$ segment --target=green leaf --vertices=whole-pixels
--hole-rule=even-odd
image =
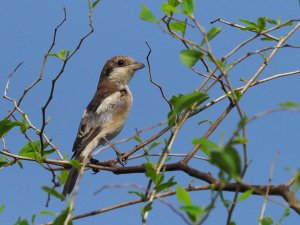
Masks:
[[[283,215],[282,215],[276,224],[277,225],[281,224],[285,218],[289,216],[290,214],[290,208],[286,208]]]
[[[93,10],[96,6],[100,1],[101,0],[95,0],[92,4],[92,8]]]
[[[27,123],[26,117],[26,113],[23,113],[22,116],[23,117],[22,121],[22,125],[20,127],[21,132],[24,134],[28,128],[29,127]]]
[[[50,215],[56,217],[56,214],[54,212],[48,211],[41,211],[40,214],[43,215]]]
[[[143,142],[140,136],[137,134],[134,138],[137,142],[142,143],[143,143]]]
[[[234,90],[235,98],[236,96],[237,101],[239,101],[242,96],[242,93],[238,90]]]
[[[0,156],[0,168],[1,168],[7,165],[9,161],[7,161],[9,160],[5,158]]]
[[[50,149],[48,150],[44,150],[44,154],[47,155],[49,155],[55,152],[55,150],[54,149]]]
[[[239,80],[246,83],[248,82],[245,78],[241,77]]]
[[[203,216],[204,211],[205,210],[200,207],[201,206],[195,205],[191,205],[187,206],[181,206],[180,209],[186,212],[191,220],[194,222],[196,222],[198,217],[199,218],[202,214]]]
[[[249,25],[243,28],[240,29],[242,30],[246,30],[257,31],[259,30],[258,25],[254,22],[243,19],[239,19],[239,21],[247,25]]]
[[[182,12],[188,16],[192,15],[194,11],[194,0],[182,0],[181,7],[182,5]]]
[[[66,57],[69,53],[70,52],[65,49],[63,49],[58,53],[48,53],[48,56],[52,56],[60,59],[63,61],[67,60],[66,59]]]
[[[5,205],[3,204],[1,205],[0,206],[0,214],[1,214],[5,207]]]
[[[279,16],[277,19],[277,25],[280,25],[281,24],[281,20]]]
[[[58,176],[59,181],[60,179],[60,183],[65,184],[66,181],[68,177],[68,171],[66,170],[61,170],[59,175]]]
[[[209,122],[210,127],[213,123],[213,121],[206,119],[208,120],[202,120],[197,123],[199,125],[200,125],[207,122],[208,124]]]
[[[149,150],[149,151],[156,147],[157,146],[161,144],[161,141],[157,141],[155,142],[154,142],[150,145]]]
[[[173,12],[172,9],[173,7],[169,5],[169,3],[168,2],[164,2],[163,4],[162,2],[161,9],[166,15],[170,17],[171,16]]]
[[[257,31],[259,32],[265,30],[266,30],[266,18],[264,17],[260,17],[260,19],[259,17],[257,21],[258,29]]]
[[[154,164],[150,162],[145,163],[144,165],[146,169],[145,175],[152,180],[155,184],[155,185],[159,185],[162,182],[163,178],[163,174],[158,174],[156,173],[156,169]]]
[[[157,193],[158,193],[167,189],[177,184],[178,183],[174,181],[174,176],[172,176],[167,182],[160,184],[156,187]]]
[[[168,116],[168,123],[171,127],[173,125],[176,119],[177,114],[189,108],[193,105],[196,104],[195,107],[199,106],[201,104],[207,100],[209,98],[207,94],[200,92],[195,92],[184,95],[174,96],[173,96],[171,100],[169,101],[173,108],[169,113]]]
[[[17,160],[17,163],[20,168],[23,169],[23,166],[21,161],[19,160]]]
[[[142,10],[140,14],[141,15],[139,15],[142,20],[145,20],[149,22],[155,23],[159,23],[159,19],[158,21],[152,12],[146,7],[148,6],[143,5],[141,6]]]
[[[211,152],[214,151],[219,151],[220,149],[220,148],[217,144],[212,141],[208,140],[204,138],[196,138],[192,140],[193,145],[195,145],[200,144],[201,146],[200,145],[200,150],[208,156],[210,156]]]
[[[274,39],[266,37],[262,37],[264,38],[260,38],[260,40],[265,41],[276,41]]]
[[[143,199],[145,198],[145,194],[143,192],[133,191],[128,191],[129,194],[134,194],[138,196]]]
[[[65,196],[61,193],[52,188],[51,188],[47,186],[43,186],[42,189],[49,194],[60,199],[60,200],[64,200],[65,198]]]
[[[295,182],[293,186],[292,192],[295,194],[300,186],[300,170],[299,168],[297,172],[294,176]]]
[[[295,102],[289,101],[281,103],[278,105],[281,107],[288,108],[295,107],[299,107],[300,105],[300,104]]]
[[[261,225],[272,225],[273,223],[273,219],[269,216],[264,218],[260,221],[261,223]]]
[[[241,160],[239,155],[237,151],[231,146],[227,146],[223,151],[217,151],[211,152],[210,159],[209,161],[213,164],[217,166],[220,170],[225,172],[232,177],[237,178],[240,176],[241,172]]]
[[[268,22],[268,23],[273,25],[277,25],[277,21],[276,20],[265,17],[266,22]]]
[[[145,175],[153,180],[154,180],[156,175],[155,171],[155,167],[154,164],[150,163],[152,162],[148,162],[144,164],[144,165],[146,169]]]
[[[79,170],[81,166],[79,161],[77,160],[71,160],[69,161],[71,165],[71,166]]]
[[[257,26],[258,25],[254,22],[248,21],[250,20],[243,19],[239,19],[239,21],[247,25],[249,25],[247,26],[256,30]]]
[[[180,56],[181,62],[185,65],[191,68],[192,67],[196,64],[197,61],[203,58],[204,55],[205,54],[197,50],[191,49],[187,49],[182,51],[181,50]]]
[[[248,142],[246,138],[239,136],[235,138],[234,138],[231,143],[232,144],[247,144],[247,142]]]
[[[195,104],[198,106],[209,98],[207,94],[200,92],[194,92],[184,95],[179,95],[176,99],[172,98],[170,101],[176,113],[179,113]]]
[[[36,215],[37,214],[33,214],[31,219],[31,223],[34,224],[35,223]]]
[[[168,2],[164,2],[161,6],[161,10],[168,16],[170,17],[173,13],[173,12],[177,12],[179,11],[176,7],[172,5]]]
[[[22,127],[25,125],[22,122],[18,121],[13,121],[13,122],[8,119],[5,119],[0,121],[0,138],[1,138],[6,134],[14,127],[17,126]]]
[[[223,61],[216,58],[213,60],[216,61],[217,65],[223,69],[225,69],[227,64],[225,63],[227,62],[223,62]],[[210,60],[210,57],[209,58]]]
[[[246,125],[248,121],[248,118],[245,116],[243,116],[240,120],[237,127],[238,130],[243,129]]]
[[[207,94],[200,92],[194,92],[184,95],[173,96],[171,100],[169,101],[173,108],[169,113],[168,116],[168,122],[171,127],[174,123],[176,119],[176,115],[184,110],[188,109],[189,108],[193,105],[196,104],[195,107],[199,106],[201,104],[207,100],[209,98]]]
[[[172,7],[177,7],[179,5],[179,1],[177,0],[168,0],[169,5],[174,6]]]
[[[14,225],[29,225],[29,223],[26,219],[22,219],[19,217],[17,221]]]
[[[64,222],[66,221],[68,214],[69,210],[69,206],[67,209],[63,210],[62,211],[60,215],[58,216],[57,217],[53,223],[53,225],[60,225],[65,224]],[[71,218],[68,223],[68,225],[72,225],[73,224]]]
[[[144,214],[147,212],[151,211],[152,209],[152,202],[151,202],[147,204],[143,207],[143,210],[142,210]]]
[[[174,21],[176,22],[171,22],[169,25],[171,30],[183,33],[185,33],[186,27],[186,23],[179,21]]]
[[[238,201],[243,201],[249,198],[249,196],[251,196],[254,190],[255,189],[250,189],[248,190],[241,195],[239,196]]]
[[[176,192],[176,194],[177,200],[184,204],[186,206],[191,206],[192,204],[191,198],[188,192],[183,188],[181,187],[183,186],[177,185]]]
[[[222,29],[219,27],[212,27],[206,35],[209,42],[211,40],[220,33]],[[201,45],[204,45],[205,43],[205,39],[203,39],[201,43]]]
[[[289,26],[293,25],[293,21],[290,21],[290,22],[284,25],[285,26]]]
[[[243,27],[245,28],[241,28],[241,30],[246,30],[253,31],[257,31],[257,29],[256,28],[248,27]]]
[[[40,141],[41,140],[36,140],[38,141],[33,141],[29,142],[25,145],[22,148],[19,152],[19,155],[34,159],[40,159],[41,148]],[[47,145],[46,143],[44,147],[47,147]]]

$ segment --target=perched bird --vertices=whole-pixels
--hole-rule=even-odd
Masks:
[[[145,65],[136,61],[129,57],[125,56],[115,56],[108,60],[105,64],[102,70],[96,92],[84,112],[81,120],[76,138],[73,145],[73,157],[81,162],[86,162],[89,158],[94,149],[101,145],[106,143],[117,135],[122,129],[126,120],[132,104],[132,95],[128,86],[128,84],[135,72],[140,69],[144,68]],[[79,172],[77,168],[71,167],[68,177],[63,190],[64,195],[70,194],[72,191],[76,182]]]

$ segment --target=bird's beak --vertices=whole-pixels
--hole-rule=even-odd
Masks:
[[[138,70],[143,68],[146,66],[144,64],[139,62],[135,62],[135,63],[131,65],[133,70]]]

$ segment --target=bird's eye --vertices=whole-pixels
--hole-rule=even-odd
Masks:
[[[122,60],[118,60],[118,62],[117,62],[119,66],[123,66],[124,65],[124,61]]]

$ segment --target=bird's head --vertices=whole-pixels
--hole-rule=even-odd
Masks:
[[[121,85],[127,85],[131,79],[134,73],[138,70],[144,68],[145,64],[138,62],[131,58],[126,56],[115,56],[108,60],[105,64],[101,73],[101,79],[106,79],[116,84]]]

